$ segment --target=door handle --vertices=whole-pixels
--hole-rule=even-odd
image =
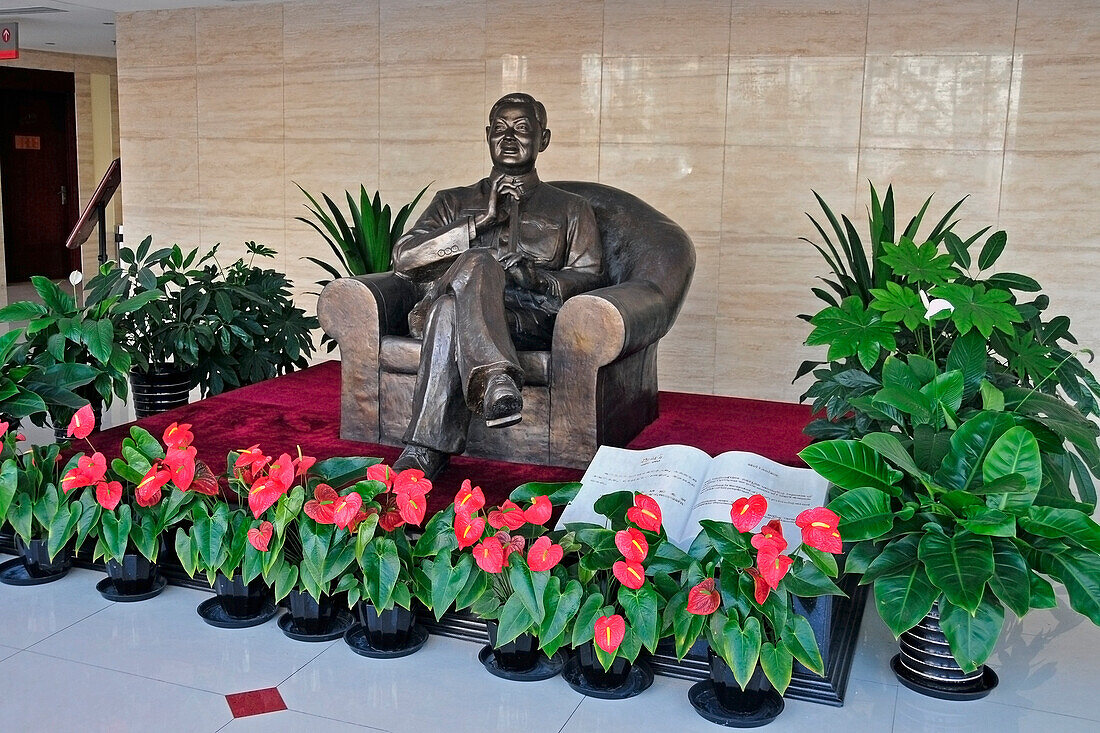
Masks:
[[[66,194],[66,186],[61,186],[59,191],[61,202],[62,207],[66,204],[67,197]]]

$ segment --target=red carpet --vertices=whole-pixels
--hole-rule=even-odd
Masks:
[[[267,454],[294,453],[299,444],[305,454],[322,458],[347,455],[371,455],[392,463],[400,452],[400,448],[340,440],[339,433],[340,363],[332,361],[295,373],[213,397],[137,422],[158,437],[171,422],[192,423],[198,456],[218,471],[224,471],[226,454],[258,443]],[[760,454],[785,464],[800,465],[796,453],[810,442],[801,432],[810,419],[809,406],[746,399],[668,392],[659,393],[660,416],[628,445],[640,449],[671,443],[694,445],[713,455],[730,450],[743,450]],[[500,502],[512,488],[529,481],[564,481],[580,479],[582,472],[574,469],[520,464],[457,456],[436,482],[429,508],[432,512],[449,503],[465,477],[482,487],[490,503]],[[94,445],[110,459],[118,455],[122,439],[128,434],[128,424],[90,436]]]

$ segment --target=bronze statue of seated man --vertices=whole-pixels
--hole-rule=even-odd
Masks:
[[[516,351],[549,349],[556,315],[568,297],[600,286],[603,276],[602,250],[594,213],[587,200],[541,182],[534,167],[539,153],[547,148],[550,137],[544,105],[527,94],[509,94],[497,101],[490,111],[486,135],[493,167],[489,176],[472,185],[440,191],[411,230],[394,245],[393,256],[395,273],[417,284],[423,296],[409,314],[410,334],[423,340],[410,424],[403,438],[406,446],[393,468],[417,468],[432,478],[446,466],[450,455],[464,452],[470,417],[477,414],[490,427],[505,427],[521,420],[523,374]]]

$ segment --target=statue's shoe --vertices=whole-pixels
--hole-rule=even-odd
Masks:
[[[429,480],[433,480],[445,469],[449,462],[450,454],[421,446],[408,444],[394,463],[392,467],[395,472],[410,469],[417,469],[423,472],[425,477]]]
[[[486,426],[492,428],[502,428],[516,423],[521,420],[522,404],[522,398],[520,390],[515,381],[508,374],[496,374],[490,378],[487,384],[483,400],[483,413]]]

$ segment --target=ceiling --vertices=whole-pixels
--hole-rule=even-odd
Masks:
[[[26,49],[115,57],[115,14],[119,12],[205,6],[225,6],[253,2],[273,2],[279,0],[83,0],[79,2],[63,2],[56,0],[0,0],[0,21],[18,21],[20,47]]]

